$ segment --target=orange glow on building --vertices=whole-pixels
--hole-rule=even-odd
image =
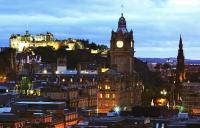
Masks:
[[[168,101],[168,100],[164,98],[160,98],[156,100],[156,105],[161,106],[166,106]]]
[[[105,85],[105,90],[109,90],[110,88],[110,86],[109,85]]]
[[[113,100],[115,98],[115,94],[113,94],[112,96]]]
[[[106,98],[110,98],[110,94],[106,94]]]
[[[78,120],[73,120],[75,121],[66,122],[66,126],[72,126],[77,124],[78,122]]]
[[[101,93],[99,97],[102,98],[103,98],[103,94]]]
[[[6,82],[7,81],[7,77],[2,75],[0,75],[0,82]]]
[[[65,128],[64,123],[60,123],[55,125],[54,124],[54,128]]]

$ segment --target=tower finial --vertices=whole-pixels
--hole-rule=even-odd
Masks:
[[[29,33],[29,24],[27,22],[26,27],[26,35],[30,34]]]
[[[122,9],[121,11],[122,13],[121,14],[123,17],[123,11],[124,5],[122,3],[121,8]]]

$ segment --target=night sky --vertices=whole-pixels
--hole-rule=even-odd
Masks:
[[[10,34],[24,34],[27,29],[29,30],[31,34],[36,34],[45,33],[48,31],[53,33],[56,39],[79,38],[88,39],[97,43],[109,45],[110,38],[112,29],[116,31],[118,20],[122,11],[127,22],[128,30],[133,29],[134,33],[136,57],[158,57],[165,58],[177,56],[177,52],[180,34],[182,35],[184,47],[185,55],[186,58],[195,59],[200,59],[200,0],[0,0],[0,46],[2,47],[9,46],[9,40]],[[121,7],[122,3],[124,6],[123,10]]]

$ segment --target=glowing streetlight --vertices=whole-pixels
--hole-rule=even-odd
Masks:
[[[42,71],[44,72],[42,73],[47,74],[47,70],[46,69]]]
[[[65,79],[63,77],[62,82],[65,82]]]
[[[161,92],[160,90],[161,95],[162,95],[166,96],[167,94],[167,92],[164,88]]]
[[[31,96],[34,92],[34,90],[30,90],[30,91]]]
[[[56,69],[55,74],[59,74],[59,71],[57,70]]]
[[[152,98],[151,105],[152,106],[154,106],[155,105],[153,100]]]
[[[119,106],[116,106],[114,109],[114,110],[119,116],[120,110],[121,110]]]

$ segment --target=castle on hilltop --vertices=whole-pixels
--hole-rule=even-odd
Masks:
[[[27,32],[23,35],[17,34],[12,34],[10,38],[10,47],[15,49],[18,51],[16,52],[21,52],[29,48],[34,47],[43,47],[50,46],[54,48],[56,50],[61,46],[67,46],[67,50],[73,50],[77,46],[80,48],[78,49],[83,49],[82,43],[74,39],[66,40],[56,40],[54,39],[54,35],[52,33],[48,32],[46,34],[42,34],[34,35],[30,34],[29,31],[25,31]]]

